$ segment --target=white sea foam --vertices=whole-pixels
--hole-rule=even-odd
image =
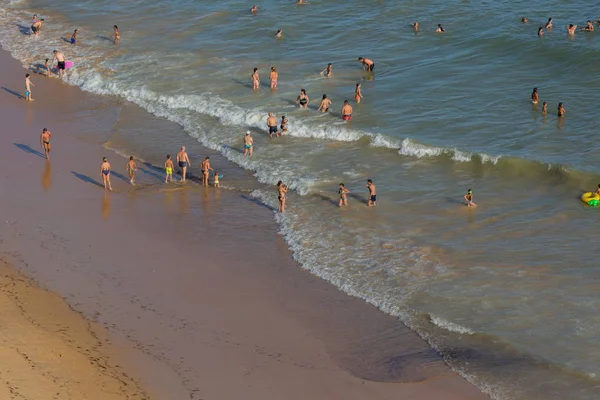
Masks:
[[[430,314],[430,321],[437,326],[452,332],[470,335],[475,334],[472,330],[466,327],[448,321],[440,317],[435,316]]]

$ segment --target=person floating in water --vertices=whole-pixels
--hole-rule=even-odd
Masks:
[[[250,131],[247,131],[245,135],[243,140],[244,144],[244,151],[243,155],[245,156],[247,155],[251,157],[253,154],[253,139]]]
[[[361,84],[359,83],[356,84],[355,93],[355,98],[358,104],[359,103],[361,102],[361,98],[363,98],[363,96],[361,90]]]
[[[523,24],[528,23],[528,19],[526,17],[522,17],[521,20],[521,21]]]
[[[278,197],[278,212],[282,213],[285,211],[286,201],[286,194],[288,190],[288,185],[284,184],[281,180],[277,183]]]
[[[536,87],[537,88],[533,88],[533,93],[532,91],[531,97],[532,103],[537,105],[539,102],[538,88]]]
[[[592,20],[588,20],[586,26],[580,29],[581,31],[592,32],[594,31],[594,26],[591,21]]]
[[[120,33],[116,24],[115,26],[114,24],[113,29],[113,34],[110,36],[114,39],[114,43],[116,46],[119,42],[120,37]]]
[[[468,189],[467,194],[464,195],[464,198],[466,202],[467,207],[474,207],[478,206],[473,202],[473,197],[472,190],[470,189]]]
[[[134,160],[134,156],[130,156],[129,160],[127,163],[125,168],[129,175],[130,182],[131,186],[135,184],[134,179],[135,171],[137,171],[137,166]]]
[[[340,196],[339,202],[338,206],[340,207],[348,205],[347,194],[351,191],[346,188],[345,187],[344,183],[340,183],[338,192]]]
[[[281,38],[282,36],[282,29],[278,29],[275,36],[277,38]]]
[[[174,166],[173,162],[170,155],[166,155],[166,160],[164,165],[166,177],[165,178],[165,183],[172,182],[172,177]]]
[[[112,191],[111,181],[110,180],[111,166],[106,157],[103,157],[103,161],[101,165],[101,175],[103,179],[104,188],[110,190],[108,191]]]
[[[368,179],[367,184],[366,186],[369,192],[369,196],[368,203],[367,202],[368,207],[375,206],[377,205],[376,191],[376,187],[371,179]]]
[[[341,111],[341,116],[344,121],[348,121],[352,120],[352,114],[353,110],[351,105],[349,104],[348,100],[344,100],[344,104]]]
[[[309,98],[307,94],[305,89],[303,88],[297,98],[296,103],[300,105],[298,106],[301,108],[308,108]]]
[[[78,29],[75,29],[71,37],[70,42],[70,43],[74,45],[75,43],[76,45],[77,37]]]
[[[324,113],[329,111],[329,109],[331,105],[331,100],[327,97],[326,93],[325,95],[324,93],[319,107],[317,111],[320,111]]]
[[[562,102],[560,102],[559,104],[558,102],[557,113],[558,117],[564,117],[565,111],[564,107]]]
[[[371,59],[360,57],[358,57],[358,61],[361,62],[363,69],[367,71],[372,72],[374,68],[374,63]]]
[[[258,89],[258,88],[260,84],[260,80],[258,72],[258,68],[254,68],[253,70],[253,74],[251,76],[252,83],[253,89]]]
[[[324,74],[324,76],[329,77],[331,76],[332,72],[332,63],[328,63],[327,67],[322,71],[321,70],[320,74]]]
[[[574,35],[576,31],[577,25],[569,24],[567,27],[568,36],[569,35]]]
[[[49,155],[51,148],[50,139],[51,141],[52,136],[51,132],[46,129],[48,128],[43,128],[43,130],[40,136],[40,143],[42,147],[44,150],[46,159],[49,160]]]
[[[539,36],[537,37],[542,37],[543,35],[543,27],[539,27],[538,30],[537,35]]]
[[[443,28],[441,24],[438,24],[437,28],[435,32],[440,33],[445,33],[445,29]]]
[[[552,29],[553,23],[553,22],[552,18],[548,18],[548,20],[544,27],[546,30],[551,29]]]
[[[542,110],[542,115],[546,115],[547,111],[547,102],[544,101],[543,103]]]
[[[271,68],[270,77],[270,86],[273,90],[274,89],[277,87],[278,79],[278,73],[275,67],[272,66]]]

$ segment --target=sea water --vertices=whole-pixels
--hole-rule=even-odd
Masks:
[[[250,192],[257,200],[276,208],[275,182],[282,180],[290,184],[287,213],[275,216],[281,231],[299,263],[314,274],[400,318],[431,343],[454,369],[496,399],[597,399],[600,395],[600,351],[598,210],[586,206],[577,198],[600,183],[600,144],[597,140],[600,32],[568,35],[564,26],[597,19],[588,3],[556,1],[427,1],[391,2],[356,0],[341,2],[315,0],[301,6],[289,1],[261,0],[257,14],[250,14],[251,3],[227,0],[220,2],[178,0],[111,2],[103,0],[42,2],[2,0],[0,39],[2,46],[34,71],[58,48],[75,64],[63,80],[88,91],[122,98],[181,125],[184,132],[169,136],[148,126],[106,140],[108,148],[148,159],[197,140],[253,174],[255,179],[230,183],[230,188]],[[270,141],[264,129],[268,111],[289,118],[289,133]],[[244,158],[240,150],[244,131],[251,130],[255,141],[254,158]],[[337,187],[342,181],[350,191],[348,208],[337,209]],[[368,210],[366,179],[377,184],[378,206]],[[28,34],[33,12],[47,21],[39,37]],[[354,108],[354,121],[344,123],[338,115],[346,98]],[[533,87],[538,87],[541,101],[548,101],[547,116],[529,98]],[[298,109],[294,101],[303,87],[311,99],[308,110]],[[333,101],[332,111],[322,114],[315,111],[324,93]],[[277,90],[269,89],[268,74],[272,65],[280,72]],[[478,209],[466,209],[461,198],[471,187]],[[358,56],[375,60],[375,73],[362,72]],[[550,16],[555,27],[541,38],[535,34]],[[262,86],[253,92],[250,75],[258,67]],[[361,82],[364,99],[359,105],[353,100],[355,83]],[[118,24],[122,39],[116,47],[110,37],[113,25]],[[557,102],[564,102],[566,118],[556,118]],[[318,73],[332,62],[334,74],[328,78]],[[74,28],[79,29],[77,46],[67,43]],[[415,33],[409,24],[418,20],[422,31]],[[438,22],[447,30],[443,35],[434,32]],[[283,38],[275,39],[276,29],[283,29]]]

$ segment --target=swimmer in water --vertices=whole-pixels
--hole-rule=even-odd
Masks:
[[[531,99],[533,104],[538,104],[539,100],[538,90],[537,87],[532,89],[534,90],[533,91],[531,95]]]
[[[363,69],[367,71],[372,72],[374,68],[374,63],[371,59],[360,57],[359,56],[358,61],[361,62]]]
[[[568,36],[569,35],[574,35],[576,31],[577,25],[569,24],[567,27]]]
[[[552,26],[553,21],[552,18],[549,18],[547,22],[544,27],[544,28],[548,30],[548,29],[552,29],[553,24]]]
[[[277,38],[281,38],[282,36],[282,29],[278,29],[278,31],[276,33],[275,37]]]
[[[202,175],[201,179],[201,183],[204,187],[209,185],[209,175],[210,171],[214,171],[211,167],[210,163],[210,159],[207,155],[204,160],[201,162],[200,167]]]
[[[521,20],[521,21],[523,24],[528,23],[528,21],[526,17],[522,17]]]
[[[344,100],[344,104],[341,111],[341,116],[344,121],[348,121],[352,120],[352,114],[353,110],[351,105],[349,104],[348,100]]]
[[[438,24],[437,28],[435,32],[440,33],[445,33],[445,31],[441,24]]]
[[[558,102],[557,112],[557,116],[561,118],[564,117],[565,111],[564,107],[562,102],[560,102],[559,104]]]
[[[130,180],[130,184],[133,185],[135,184],[134,179],[134,175],[137,170],[137,166],[134,160],[134,156],[130,156],[129,160],[127,163],[125,168],[129,175]]]
[[[113,29],[113,35],[110,36],[114,38],[114,44],[117,45],[118,45],[120,37],[120,33],[116,24],[115,26],[114,24]]]
[[[165,183],[172,182],[172,175],[174,167],[174,165],[170,155],[166,155],[166,160],[164,166],[166,175],[165,179]]]
[[[105,190],[108,188],[109,191],[112,191],[111,182],[110,180],[111,166],[106,157],[103,157],[103,161],[101,165],[101,175],[103,179],[103,182]]]
[[[472,189],[468,189],[467,194],[464,195],[464,198],[466,202],[467,207],[471,208],[472,207],[477,207],[477,206],[473,201]]]
[[[416,21],[411,25],[414,31],[417,32],[420,30],[419,25],[420,24]]]
[[[328,112],[331,105],[331,100],[327,97],[326,93],[325,95],[324,93],[319,107],[317,111],[320,111],[324,113]]]
[[[363,98],[363,96],[361,90],[361,84],[359,83],[356,84],[355,93],[355,98],[358,104],[359,103],[361,102],[361,98]]]
[[[592,20],[588,20],[586,26],[580,29],[580,31],[592,32],[594,31],[594,27],[591,21]]]
[[[543,102],[542,111],[542,115],[546,115],[547,111],[547,102]]]
[[[309,98],[307,94],[305,89],[301,89],[301,91],[298,97],[297,98],[296,103],[300,105],[298,106],[301,108],[305,108],[305,110],[308,106]]]
[[[377,204],[376,191],[376,187],[371,179],[368,179],[367,184],[366,186],[369,191],[369,195],[368,206],[369,207],[373,206],[374,208]]]
[[[537,35],[539,36],[537,37],[542,37],[543,35],[543,27],[539,27],[538,30]]]
[[[251,76],[252,83],[253,87],[254,90],[258,89],[260,84],[260,80],[258,72],[258,68],[254,68],[253,70],[253,74]]]
[[[74,45],[75,43],[76,45],[77,37],[78,29],[75,29],[71,37],[70,42],[70,43]]]
[[[345,187],[344,183],[340,183],[338,192],[340,196],[339,202],[338,205],[339,207],[346,206],[348,205],[347,194],[351,191],[346,188]]]
[[[324,76],[329,77],[331,76],[332,72],[332,64],[330,63],[329,62],[327,66],[323,71],[322,70],[320,74],[324,74]]]
[[[258,10],[258,6],[255,4],[250,10],[251,13],[256,13]]]
[[[275,67],[272,66],[271,68],[270,77],[270,85],[271,89],[275,89],[277,87],[278,79],[278,73]]]

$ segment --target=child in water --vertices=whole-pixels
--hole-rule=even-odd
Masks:
[[[213,187],[220,187],[219,181],[220,177],[218,171],[215,170],[214,173],[213,183]]]
[[[72,44],[76,44],[77,39],[77,35],[78,31],[79,30],[75,29],[74,32],[71,37],[70,42]]]
[[[167,155],[166,158],[165,164],[164,164],[166,176],[165,181],[165,183],[172,182],[172,176],[174,165],[170,155]]]
[[[467,207],[477,207],[477,206],[473,201],[472,189],[468,189],[467,194],[463,196],[466,202]]]

